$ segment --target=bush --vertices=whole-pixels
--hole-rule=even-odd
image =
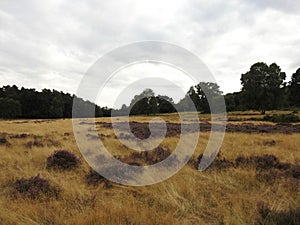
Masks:
[[[300,166],[296,165],[291,165],[289,170],[286,170],[286,175],[292,177],[296,179],[300,179]]]
[[[213,169],[222,170],[227,169],[234,166],[234,164],[230,161],[223,157],[221,157],[220,151],[219,153],[208,168],[209,169]],[[200,154],[197,159],[196,163],[196,167],[198,167],[203,157],[206,157],[208,161],[212,160],[207,156],[202,155],[204,154]]]
[[[296,115],[292,113],[288,114],[276,114],[269,116],[271,115],[264,116],[263,119],[265,121],[273,122],[278,123],[287,123],[300,122],[300,120],[299,116]]]
[[[8,142],[6,138],[0,138],[0,144],[7,144]]]
[[[20,134],[16,134],[10,135],[10,138],[23,139],[29,137],[30,135],[26,133],[22,133]]]
[[[235,163],[236,166],[253,166],[257,168],[255,169],[269,169],[273,167],[276,167],[279,163],[279,161],[277,157],[273,155],[269,154],[266,154],[262,156],[253,156],[246,158],[248,157],[239,156],[241,157],[236,158]]]
[[[91,168],[88,174],[86,174],[85,178],[88,185],[93,185],[95,186],[101,183],[103,183],[103,188],[104,188],[108,189],[113,187],[112,183],[104,177],[92,169]]]
[[[35,141],[28,141],[28,142],[24,144],[26,148],[39,147],[44,147],[44,146],[43,142],[38,140],[33,140]]]
[[[59,151],[55,151],[52,155],[47,158],[47,169],[60,169],[64,170],[71,169],[77,167],[81,164],[81,160],[78,158],[72,153],[66,150],[57,150]]]
[[[8,147],[12,146],[11,145],[11,143],[4,137],[0,137],[0,145],[4,145]]]
[[[21,106],[20,102],[11,98],[1,98],[0,96],[0,118],[16,118],[21,115]]]
[[[274,179],[285,177],[285,178],[289,178],[300,179],[300,166],[298,165],[293,164],[284,162],[280,162],[278,158],[276,156],[268,154],[266,154],[262,156],[257,156],[245,157],[241,156],[236,158],[235,162],[235,166],[245,167],[250,166],[252,166],[256,168],[256,178],[261,181],[267,181],[271,183],[276,180]]]
[[[266,203],[262,202],[258,202],[257,205],[259,216],[255,224],[259,224],[259,225],[263,224],[282,225],[284,224],[289,225],[299,225],[300,223],[300,208],[286,210],[284,211],[277,211],[270,208]]]
[[[105,177],[104,177],[94,170],[92,169],[90,169],[90,170],[86,175],[85,177],[87,184],[92,185],[96,185],[103,182],[107,181]]]
[[[40,175],[38,175],[27,179],[23,178],[16,180],[14,184],[14,188],[17,193],[21,194],[21,196],[26,197],[33,199],[37,199],[43,195],[47,197],[53,197],[58,198],[59,196],[60,190],[56,187],[50,185],[49,181],[44,178],[40,177]]]
[[[283,171],[276,169],[272,169],[268,170],[260,170],[256,171],[256,179],[261,182],[265,182],[269,184],[274,184],[278,178],[279,179],[285,177],[285,173]]]
[[[150,151],[135,152],[130,155],[129,158],[135,162],[136,162],[138,166],[141,165],[137,162],[142,162],[140,163],[145,164],[152,165],[158,163],[162,161],[171,155],[172,151],[168,148],[159,146],[154,149]],[[130,160],[126,159],[123,159],[124,162],[129,164]]]

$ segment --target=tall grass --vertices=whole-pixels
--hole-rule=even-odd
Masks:
[[[0,145],[0,163],[1,167],[0,178],[0,224],[10,225],[15,224],[33,225],[40,224],[59,224],[63,225],[72,224],[84,225],[99,224],[181,224],[257,224],[266,221],[272,221],[275,225],[274,219],[262,218],[259,203],[262,199],[271,210],[270,216],[278,217],[283,212],[296,212],[300,204],[298,181],[287,178],[276,179],[273,185],[257,180],[255,167],[231,167],[225,170],[209,170],[202,172],[197,171],[194,167],[187,165],[175,175],[166,181],[151,186],[139,187],[132,187],[113,184],[111,188],[106,188],[103,181],[96,185],[91,185],[86,182],[86,176],[91,169],[82,157],[77,147],[72,131],[71,120],[38,121],[0,121],[1,132],[7,133],[7,139],[11,145]],[[257,134],[227,133],[221,149],[222,157],[233,162],[239,156],[247,157],[256,155],[273,154],[281,161],[296,164],[300,164],[300,134]],[[60,198],[33,199],[12,195],[13,189],[13,182],[21,178],[29,178],[38,175],[60,188]],[[81,159],[82,163],[79,167],[73,170],[46,170],[46,159],[58,149],[67,149]],[[98,132],[108,136],[104,140],[105,144],[113,154],[124,155],[132,153],[114,138],[112,130],[99,128]],[[202,132],[193,158],[197,158],[204,150],[210,134]],[[165,138],[162,144],[172,149],[177,145],[178,137]],[[34,140],[34,136],[39,136],[44,145],[26,148],[25,143]],[[25,138],[11,138],[9,134],[19,134],[28,133]],[[46,145],[49,138],[59,142],[60,146]],[[147,121],[148,117],[133,117],[132,120]],[[176,121],[174,114],[169,117],[164,117],[170,121]],[[97,121],[107,121],[106,117]]]

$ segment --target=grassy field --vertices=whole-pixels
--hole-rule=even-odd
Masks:
[[[149,186],[139,187],[125,186],[105,181],[97,184],[89,184],[85,176],[90,172],[90,168],[81,155],[75,141],[72,128],[72,121],[68,119],[60,120],[14,120],[0,121],[0,163],[1,167],[0,178],[0,224],[6,225],[19,224],[29,225],[44,224],[62,225],[69,224],[87,225],[98,224],[158,224],[162,225],[177,224],[183,225],[188,224],[300,224],[299,166],[300,162],[300,133],[283,133],[279,132],[271,133],[257,133],[227,132],[221,148],[221,153],[209,169],[201,172],[196,169],[194,163],[205,148],[209,137],[209,132],[201,132],[199,142],[192,160],[178,173],[164,182]],[[16,181],[22,178],[28,178],[38,175],[49,181],[53,190],[57,190],[56,195],[41,194],[37,197],[25,195],[16,189]],[[49,169],[46,165],[47,159],[55,150],[65,149],[75,154],[83,162],[77,167],[70,170]],[[98,131],[103,135],[104,143],[114,155],[125,155],[129,153],[114,136],[112,129],[98,126]],[[229,114],[228,119],[236,120],[229,123],[241,125],[240,118],[249,123],[253,117],[262,117],[256,112],[237,112]],[[172,150],[175,146],[179,137],[175,135],[167,138],[163,141],[162,145]],[[178,117],[173,114],[161,116],[168,122],[178,122]],[[144,122],[149,121],[150,117],[132,117],[131,121]],[[199,115],[202,122],[209,121],[209,115]],[[275,157],[265,163],[263,155],[271,155]],[[109,122],[109,118],[99,118],[96,122]],[[256,126],[258,121],[252,121]]]

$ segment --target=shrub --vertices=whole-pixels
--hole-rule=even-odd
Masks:
[[[221,157],[220,151],[219,153],[208,168],[210,169],[214,169],[221,170],[227,169],[234,166],[234,164],[230,161],[223,157]],[[203,154],[200,154],[197,159],[197,164],[196,162],[197,168],[199,164],[203,157],[207,157],[207,161],[208,160],[212,160],[208,158],[208,156],[203,156]]]
[[[279,163],[279,161],[277,157],[273,155],[269,154],[266,154],[262,156],[257,156],[245,157],[241,156],[236,158],[235,163],[236,166],[253,166],[257,168],[255,169],[269,169],[278,165]]]
[[[297,179],[300,179],[300,166],[296,165],[291,165],[289,169],[287,170],[286,171],[286,175]]]
[[[43,195],[46,197],[53,197],[58,198],[59,196],[60,190],[56,187],[50,185],[49,181],[44,178],[40,177],[40,175],[38,175],[27,179],[23,178],[16,180],[14,184],[14,188],[17,193],[21,194],[21,196],[26,197],[33,199],[37,199]]]
[[[44,146],[43,142],[38,140],[33,140],[35,141],[28,141],[25,145],[26,148],[39,147],[44,147]]]
[[[1,137],[0,140],[0,145],[4,145],[8,147],[12,146],[11,145],[11,144],[5,137]]]
[[[171,152],[169,148],[159,146],[154,149],[150,151],[145,151],[132,153],[129,157],[131,160],[140,162],[147,164],[155,164],[162,161],[171,155]],[[131,161],[125,158],[124,161],[126,162]],[[139,165],[141,164],[136,164]]]
[[[6,138],[0,138],[0,144],[6,144],[8,142]]]
[[[30,135],[26,133],[22,133],[20,134],[16,134],[10,135],[10,138],[23,139],[28,137]]]
[[[100,183],[105,181],[106,179],[106,178],[99,174],[99,173],[92,169],[90,169],[90,170],[86,175],[85,177],[87,184],[92,185],[96,185]]]
[[[95,186],[101,183],[103,183],[103,187],[106,188],[110,188],[112,187],[112,183],[104,177],[97,172],[92,169],[90,169],[89,173],[86,174],[85,178],[88,185],[93,185]]]
[[[284,172],[277,169],[271,169],[269,170],[257,170],[256,173],[256,179],[261,182],[265,182],[269,184],[273,184],[275,183],[277,179],[283,178],[285,175],[285,173]]]
[[[292,113],[288,114],[276,114],[269,116],[271,115],[264,116],[263,119],[265,121],[280,123],[287,123],[300,122],[300,118],[296,115]]]
[[[276,145],[276,141],[274,140],[267,140],[263,142],[263,145],[266,146],[275,146]]]
[[[257,205],[259,216],[255,224],[259,224],[259,225],[263,224],[282,225],[284,224],[289,225],[299,225],[300,223],[300,208],[292,209],[291,207],[289,210],[281,211],[277,211],[270,208],[266,203],[262,202],[258,202]]]
[[[81,160],[78,158],[72,153],[66,150],[60,150],[56,151],[51,155],[47,158],[47,169],[63,169],[61,170],[71,169],[77,167],[81,164]]]
[[[261,156],[242,157],[244,156],[237,157],[235,161],[235,166],[251,166],[255,167],[257,171],[256,175],[257,179],[263,181],[267,181],[271,183],[277,178],[286,177],[284,178],[289,178],[300,179],[300,166],[298,165],[293,164],[289,163],[281,162],[279,160],[276,156],[268,154]],[[268,170],[266,171],[263,170]]]

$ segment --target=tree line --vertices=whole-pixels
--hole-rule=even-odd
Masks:
[[[190,88],[182,99],[178,103],[174,103],[173,99],[167,96],[157,95],[150,89],[147,89],[133,98],[127,107],[124,103],[120,109],[112,109],[105,107],[101,107],[89,101],[86,101],[76,96],[54,90],[44,89],[41,92],[34,89],[19,88],[15,85],[11,86],[3,86],[0,90],[0,118],[71,118],[73,101],[76,98],[80,103],[82,109],[90,107],[95,108],[95,117],[126,115],[148,115],[160,113],[170,113],[178,111],[192,111],[196,110],[202,113],[210,113],[209,103],[218,105],[218,102],[224,97],[226,105],[227,111],[259,110],[264,114],[266,110],[285,109],[296,109],[300,108],[300,67],[292,76],[291,81],[286,82],[286,73],[281,71],[281,68],[275,63],[268,65],[263,62],[259,62],[252,65],[246,73],[242,74],[240,79],[242,87],[241,91],[224,95],[216,83],[208,82],[201,82]],[[85,116],[83,112],[81,116]]]
[[[210,113],[210,109],[209,105],[208,96],[210,96],[210,103],[213,104],[218,105],[224,96],[227,111],[259,110],[264,115],[266,110],[287,109],[296,109],[300,107],[300,68],[293,74],[290,82],[285,82],[286,77],[286,73],[281,71],[281,68],[275,63],[268,65],[263,62],[259,62],[252,65],[248,71],[240,76],[242,87],[241,91],[224,95],[216,83],[208,82],[201,82],[188,90],[184,98],[180,100],[176,105],[171,98],[164,96],[155,96],[153,91],[151,89],[147,89],[140,94],[134,97],[129,106],[123,105],[121,109],[114,112],[117,115],[124,115],[129,114],[133,115],[142,114],[171,113],[177,111],[194,111],[195,109],[199,112],[204,113]]]
[[[43,89],[42,91],[38,91],[34,89],[29,89],[22,87],[20,90],[17,86],[13,85],[14,86],[4,86],[0,88],[0,118],[26,118],[30,119],[41,118],[72,118],[72,108],[74,97],[80,102],[82,106],[89,107],[95,107],[95,117],[110,116],[111,109],[105,107],[101,107],[89,101],[86,101],[73,95],[67,93],[59,92],[55,90]]]
[[[252,64],[249,71],[241,75],[242,91],[228,94],[225,95],[227,111],[235,111],[252,109],[261,111],[263,115],[266,110],[285,109],[296,109],[300,107],[300,68],[294,73],[292,75],[291,81],[285,83],[286,73],[281,71],[281,68],[275,63],[270,64],[269,66],[263,62]]]

